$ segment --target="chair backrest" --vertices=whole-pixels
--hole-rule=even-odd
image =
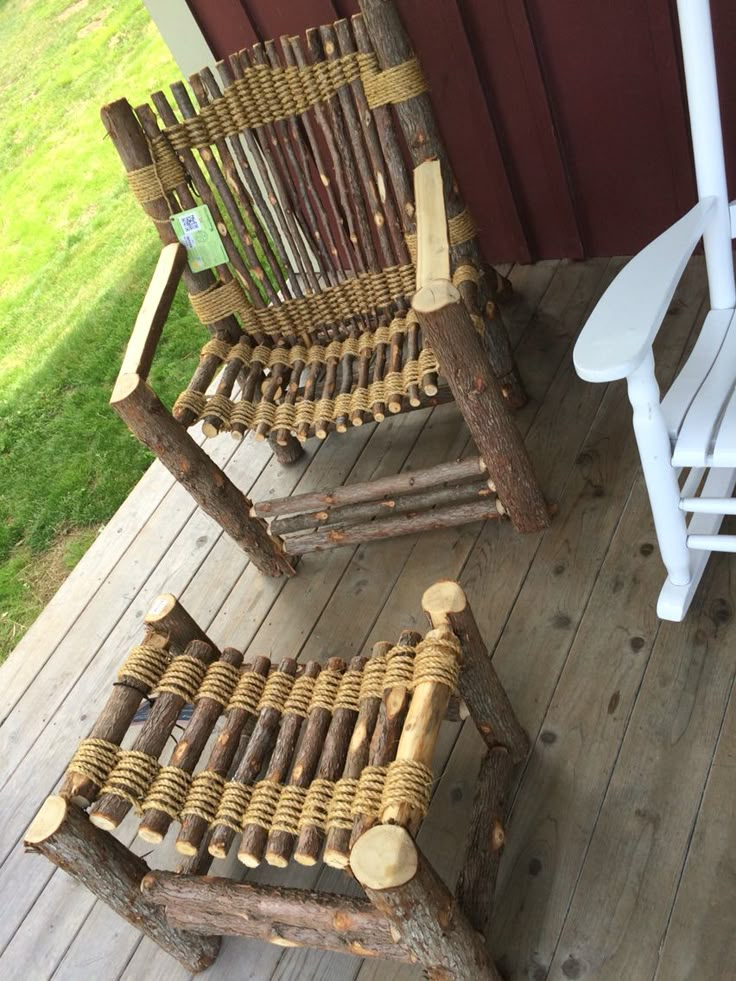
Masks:
[[[196,313],[208,325],[235,315],[248,335],[291,343],[348,337],[375,328],[398,310],[407,309],[415,278],[412,256],[416,239],[412,180],[405,160],[416,164],[433,155],[442,159],[454,266],[482,272],[474,227],[460,196],[432,114],[421,69],[390,3],[366,4],[374,13],[356,17],[307,32],[306,40],[282,37],[279,48],[273,41],[239,52],[217,66],[220,82],[208,68],[190,77],[192,95],[181,81],[171,86],[173,102],[161,91],[152,94],[153,106],[141,106],[134,111],[150,164],[134,166],[119,139],[123,127],[109,125],[105,114],[119,104],[103,109],[103,118],[126,166],[132,191],[154,220],[163,240],[172,241],[173,233],[165,217],[206,203],[221,235],[227,259],[216,268],[217,279],[206,289],[189,289]]]
[[[731,309],[736,303],[736,292],[734,281],[731,222],[727,189],[714,48],[709,0],[678,0],[678,12],[699,200],[714,196],[717,200],[716,212],[704,236],[704,242],[711,306],[715,309]]]

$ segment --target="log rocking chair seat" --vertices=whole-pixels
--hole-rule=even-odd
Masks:
[[[192,971],[201,971],[215,960],[222,935],[240,935],[284,946],[309,947],[417,964],[431,977],[464,981],[501,981],[482,938],[491,912],[496,874],[505,837],[506,808],[514,767],[528,756],[528,740],[495,673],[465,595],[457,583],[444,580],[427,589],[421,602],[431,626],[424,638],[414,630],[403,630],[396,644],[377,642],[369,656],[300,665],[288,656],[276,666],[262,656],[243,666],[243,654],[230,646],[220,652],[172,595],[161,596],[147,616],[144,642],[130,652],[90,734],[75,752],[57,795],[48,798],[25,836],[26,848],[46,855]],[[457,888],[453,896],[415,841],[433,790],[432,761],[443,719],[461,719],[468,714],[486,745]],[[292,861],[312,867],[322,858],[328,866],[351,872],[366,894],[360,898],[239,881],[243,872],[263,864],[284,868]],[[132,837],[121,822],[132,809],[138,817],[138,836],[157,847],[171,830],[180,862],[176,872],[153,870],[124,843]],[[168,758],[164,752],[183,706],[194,705],[180,740]],[[142,725],[136,725],[136,714],[143,699],[153,704]]]
[[[465,486],[452,498],[453,473],[437,479],[445,493],[441,504],[432,497],[408,504],[415,517],[385,527],[385,536],[508,513],[517,528],[534,531],[547,523],[547,511],[506,405],[517,406],[525,401],[496,302],[505,282],[484,262],[435,122],[422,73],[394,7],[388,0],[363,0],[361,15],[307,32],[306,41],[288,37],[243,51],[218,64],[219,83],[208,68],[190,78],[192,95],[181,81],[170,87],[179,114],[163,91],[134,111],[124,99],[102,108],[102,120],[125,166],[131,189],[166,244],[128,347],[112,400],[115,410],[266,573],[293,572],[289,557],[306,550],[304,540],[292,550],[262,519],[270,510],[251,504],[186,433],[198,421],[208,438],[226,431],[236,438],[270,439],[279,461],[297,460],[305,440],[456,398],[481,454],[474,475],[485,472],[501,502],[470,496]],[[185,282],[195,314],[210,332],[190,381],[169,414],[147,383],[148,371],[180,277]],[[187,263],[190,238],[203,224],[218,232],[223,250],[201,271]],[[415,197],[407,155],[416,169],[438,160],[439,202],[429,183],[423,207]],[[178,233],[188,250],[178,244],[171,217],[185,215]],[[382,488],[361,498],[361,504],[381,502]],[[425,288],[424,302],[411,302],[418,286]],[[330,547],[330,536],[317,537],[314,547]],[[306,510],[295,496],[290,515]]]

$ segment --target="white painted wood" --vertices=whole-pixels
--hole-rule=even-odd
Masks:
[[[728,399],[732,391],[736,374],[736,322],[733,322],[724,341],[718,356],[686,414],[674,447],[672,462],[675,467],[693,466],[698,467],[707,465],[718,435],[718,428]]]
[[[677,0],[699,204],[634,258],[608,290],[584,328],[573,354],[576,371],[585,380],[602,382],[626,378],[634,415],[634,426],[660,549],[669,576],[658,601],[658,614],[666,619],[682,620],[703,573],[710,551],[736,551],[736,537],[717,536],[724,512],[736,514],[736,504],[730,500],[736,456],[736,293],[731,239],[736,228],[736,207],[728,200],[709,0]],[[655,375],[652,347],[688,258],[699,238],[703,238],[711,307],[692,353],[661,403]],[[705,468],[713,468],[700,499],[695,496]],[[681,492],[678,485],[679,469],[694,468]],[[684,514],[693,513],[688,526]]]
[[[709,498],[697,497],[692,498],[682,498],[680,506],[681,510],[688,512],[725,515],[736,514],[736,499],[732,498],[714,497]]]
[[[687,477],[681,489],[681,498],[694,497],[706,472],[706,468],[691,468],[688,473]]]
[[[614,281],[599,302],[585,325],[575,346],[573,358],[576,370],[580,377],[590,382],[607,382],[625,378],[637,369],[650,351],[686,265],[715,210],[716,199],[709,198],[702,201],[631,260]]]
[[[187,78],[192,74],[199,71],[206,65],[213,67],[216,59],[185,0],[142,0],[178,66],[183,77]]]
[[[687,531],[684,515],[679,509],[680,491],[675,471],[670,462],[671,447],[660,405],[658,384],[655,377],[653,356],[650,351],[648,356],[627,379],[629,398],[632,404],[634,428],[651,505],[661,553],[670,580],[677,585],[687,585],[691,579],[689,555],[686,544]]]
[[[736,201],[732,201],[729,205],[729,209],[731,230],[731,235],[732,239],[736,237]]]
[[[708,552],[716,551],[730,553],[736,553],[736,536],[715,534],[717,535],[689,535],[687,540],[688,548],[695,550],[700,550]]]
[[[736,387],[734,387],[728,399],[718,429],[712,452],[711,465],[717,467],[736,467]]]
[[[670,436],[673,442],[677,439],[684,419],[694,399],[702,386],[718,355],[733,319],[734,314],[732,310],[710,310],[707,315],[692,351],[676,378],[662,399],[662,409]]]
[[[657,605],[657,615],[663,620],[682,621],[686,615],[705,570],[711,551],[692,551],[691,562],[691,581],[686,585],[677,585],[668,579],[661,590]],[[736,470],[715,469],[709,472],[702,492],[705,497],[727,497],[731,495],[736,484]],[[716,535],[722,522],[722,514],[707,514],[701,513],[692,515],[687,531],[695,535]]]
[[[732,309],[736,303],[731,237],[731,224],[726,179],[714,50],[709,0],[678,0],[678,14],[686,82],[690,123],[699,199],[715,198],[715,213],[703,235],[711,305],[713,309]]]

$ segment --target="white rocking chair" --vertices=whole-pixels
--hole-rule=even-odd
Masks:
[[[736,204],[729,206],[726,182],[709,0],[677,0],[699,200],[695,207],[627,264],[599,302],[578,339],[574,354],[575,369],[582,379],[599,383],[626,378],[633,413],[633,423],[662,558],[668,574],[656,608],[659,618],[677,621],[684,619],[712,551],[736,552],[736,536],[718,534],[724,515],[736,513],[736,500],[732,496],[736,475],[736,300],[732,246],[736,223]],[[652,346],[689,257],[703,238],[711,306],[692,353],[662,400],[655,376]]]

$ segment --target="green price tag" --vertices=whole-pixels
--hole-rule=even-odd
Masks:
[[[171,216],[171,222],[175,233],[179,241],[187,250],[189,268],[194,272],[200,272],[227,263],[227,256],[220,236],[207,205],[203,205],[184,211]]]

